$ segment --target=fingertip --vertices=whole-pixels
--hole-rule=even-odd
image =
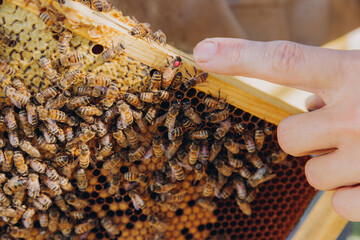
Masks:
[[[313,111],[318,109],[324,107],[326,104],[323,99],[316,95],[313,95],[309,97],[305,100],[305,104],[306,108],[310,111]]]
[[[213,57],[216,54],[218,46],[217,47],[217,42],[212,39],[205,39],[197,44],[194,49],[193,52],[194,58],[196,62],[196,63],[201,64],[209,62]]]

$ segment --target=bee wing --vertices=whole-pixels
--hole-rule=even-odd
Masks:
[[[143,159],[149,159],[153,154],[153,146],[151,146],[147,151],[144,156]]]
[[[21,109],[21,103],[18,101],[10,97],[10,99],[15,106],[20,109]]]
[[[131,198],[131,200],[135,209],[138,210],[140,209],[139,205],[137,204],[134,198]],[[135,195],[135,197],[136,197],[136,196]]]
[[[178,164],[182,167],[189,171],[192,171],[193,169],[193,167],[189,165],[179,161]]]
[[[125,190],[128,191],[136,187],[137,185],[138,187],[138,182],[132,182],[134,183],[129,183],[125,186]]]

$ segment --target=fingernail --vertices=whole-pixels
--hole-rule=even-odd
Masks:
[[[201,63],[208,62],[213,57],[217,50],[217,44],[214,42],[210,40],[204,40],[196,45],[193,52],[194,58],[196,62],[203,62]]]

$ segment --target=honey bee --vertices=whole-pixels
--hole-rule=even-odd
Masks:
[[[101,97],[105,95],[105,93],[101,88],[97,87],[80,86],[76,88],[75,93],[80,96],[85,96],[92,97],[96,98]],[[88,104],[85,104],[81,103],[81,106],[86,105]],[[75,97],[74,100],[78,98],[76,97]],[[74,108],[76,108],[75,106]]]
[[[0,164],[3,165],[5,161],[5,157],[2,149],[0,149]],[[1,177],[3,176],[0,172],[0,184],[3,182],[1,181],[5,178]]]
[[[47,177],[46,176],[43,180],[43,181],[48,188],[52,191],[53,195],[60,195],[62,194],[62,190],[59,184],[55,181],[54,181]]]
[[[113,132],[113,136],[116,140],[119,146],[123,148],[127,148],[128,144],[126,137],[122,130],[117,130],[119,131]]]
[[[84,143],[88,142],[89,141],[93,138],[94,138],[96,134],[94,130],[93,132],[93,129],[85,129],[84,131],[79,134],[78,139],[79,140],[83,142]]]
[[[6,173],[0,173],[0,184],[5,183],[8,179],[5,174]]]
[[[137,147],[139,142],[137,136],[136,132],[135,131],[132,126],[129,126],[124,129],[125,136],[126,134],[127,141],[130,147],[134,149],[135,148]]]
[[[216,141],[216,139],[213,143],[212,145],[211,143],[211,148],[209,158],[209,162],[213,162],[221,150],[222,143],[220,141]]]
[[[135,152],[130,152],[127,157],[128,161],[133,162],[138,160],[145,156],[147,149],[143,146],[141,146],[134,151]]]
[[[229,198],[232,193],[234,189],[233,185],[230,183],[229,183],[225,185],[220,193],[220,197],[221,199],[225,199]]]
[[[21,108],[22,106],[27,104],[29,101],[30,97],[18,91],[14,88],[9,85],[5,85],[4,88],[5,95],[10,98],[10,99],[14,104],[17,108]]]
[[[106,217],[102,219],[101,222],[102,225],[108,234],[113,237],[116,235],[118,235],[120,232],[119,227],[113,224],[113,222],[108,218]]]
[[[104,99],[103,100],[103,108],[107,109],[111,107],[114,103],[117,97],[118,97],[119,91],[119,86],[117,82],[113,81],[109,86],[107,89],[107,91]]]
[[[15,166],[17,170],[20,174],[25,175],[28,173],[28,167],[25,163],[25,160],[21,151],[14,151],[13,159],[14,163]]]
[[[11,202],[9,198],[7,198],[7,197],[1,189],[0,190],[0,202],[2,206],[7,207],[11,205]]]
[[[247,181],[250,186],[254,188],[261,184],[262,183],[267,181],[277,176],[275,175],[277,174],[271,174],[272,172],[270,168],[267,165],[263,165],[261,168],[257,169],[257,170]]]
[[[60,176],[58,181],[62,189],[66,191],[73,191],[74,188],[73,187],[68,178]],[[65,176],[66,174],[64,174],[64,171],[63,172],[63,173]],[[71,169],[70,171],[72,171]]]
[[[58,65],[62,67],[72,66],[78,64],[82,63],[84,60],[84,55],[80,53],[74,52],[68,55],[62,55],[57,61]]]
[[[80,147],[80,154],[76,161],[77,164],[78,162],[80,167],[86,169],[89,165],[91,161],[93,165],[94,164],[93,161],[90,156],[90,152],[89,148],[87,144],[83,143]]]
[[[261,150],[264,144],[265,138],[265,133],[263,129],[256,129],[255,132],[255,137],[254,135],[256,150]]]
[[[11,146],[12,146],[16,148],[19,146],[19,139],[18,132],[16,131],[8,131],[9,143],[10,141]]]
[[[161,157],[164,155],[164,150],[165,150],[164,146],[163,146],[159,135],[157,134],[156,133],[153,137],[153,152],[155,156],[156,157],[160,158]]]
[[[68,121],[68,117],[65,112],[58,110],[54,109],[50,109],[48,113],[49,118],[59,122],[66,123]]]
[[[145,115],[145,117],[144,117],[147,122],[151,125],[155,123],[154,122],[156,115],[158,111],[158,108],[156,107],[150,107]]]
[[[125,47],[120,41],[118,44],[110,48],[103,52],[102,56],[102,60],[105,62],[110,61],[117,57],[123,53],[125,49]]]
[[[27,189],[28,187],[28,193],[29,197],[36,199],[40,194],[40,187],[39,178],[38,174],[34,173],[30,173],[28,179],[28,184]]]
[[[48,227],[49,231],[53,233],[57,231],[58,229],[60,213],[54,208],[51,208],[49,211],[49,223]]]
[[[170,142],[170,144],[167,148],[166,154],[165,154],[168,160],[172,158],[175,155],[182,143],[182,139],[177,139],[175,140]]]
[[[59,209],[64,212],[68,212],[69,208],[69,207],[66,203],[64,199],[61,195],[57,195],[56,197],[55,195],[54,202]]]
[[[18,209],[23,209],[25,212],[26,207],[23,203],[25,199],[26,195],[26,192],[24,191],[20,191],[15,193],[13,199],[12,198],[13,206]]]
[[[85,191],[88,185],[88,180],[84,169],[81,168],[77,170],[76,174],[76,178],[78,189],[83,192],[84,191]]]
[[[157,70],[156,69],[153,73],[153,75],[151,76],[149,88],[150,91],[157,92],[159,89],[160,91],[161,85],[162,77],[161,73]]]
[[[39,218],[39,223],[41,227],[46,228],[48,227],[49,223],[49,218],[47,213],[45,212],[41,212],[41,214],[40,212],[38,216]]]
[[[132,189],[131,189],[128,194],[131,199],[135,209],[137,210],[146,208],[146,204],[143,200],[139,195],[137,191],[138,190]]]
[[[90,87],[100,86],[101,87],[106,87],[110,85],[112,81],[109,77],[101,75],[95,75],[97,76],[91,75],[87,75],[85,79],[85,84]]]
[[[72,193],[69,193],[65,195],[65,201],[69,204],[76,208],[77,209],[82,209],[88,205],[88,202],[85,200],[80,199],[76,197],[76,195]]]
[[[252,213],[250,204],[245,201],[241,199],[237,196],[236,198],[236,202],[242,212],[246,215],[250,216],[251,214]]]
[[[254,190],[249,191],[245,199],[244,200],[248,203],[250,203],[255,200],[257,194],[257,190],[256,189],[252,189]]]
[[[115,174],[117,175],[114,175],[112,180],[111,180],[109,188],[107,190],[108,194],[111,195],[118,194],[120,185],[121,183],[121,175],[119,174]]]
[[[208,198],[204,198],[202,197],[198,199],[197,202],[201,207],[209,211],[214,211],[217,207],[216,203],[214,202],[210,199]]]
[[[72,33],[68,31],[65,31],[61,33],[58,41],[58,51],[62,54],[66,54],[67,51],[69,46],[70,41],[72,37]]]
[[[209,176],[207,179],[206,184],[205,182],[204,188],[202,193],[204,197],[209,197],[213,194],[214,188],[215,182],[216,184],[216,180],[213,176]]]
[[[204,144],[202,144],[201,147],[199,157],[199,162],[205,165],[208,165],[210,156],[210,153],[208,148],[208,144],[206,143]]]
[[[266,125],[264,129],[265,134],[267,135],[271,135],[273,131],[272,127],[268,125]]]
[[[159,90],[157,93],[158,98],[164,101],[168,100],[170,97],[170,93],[167,91],[163,90]]]
[[[51,166],[47,166],[46,171],[45,173],[48,178],[54,181],[58,181],[60,177],[60,176],[56,170],[52,167]]]
[[[218,101],[213,98],[209,96],[204,99],[204,103],[207,108],[207,111],[210,112],[217,110],[223,110],[228,107],[228,102],[227,104],[226,100],[221,100],[219,95]]]
[[[64,237],[68,237],[67,238],[71,236],[71,233],[73,228],[73,224],[68,221],[70,220],[66,219],[68,218],[64,216],[60,218],[59,223],[59,227],[58,227]]]
[[[139,173],[128,172],[124,174],[124,179],[131,182],[137,182],[141,185],[145,186],[147,185],[149,181],[149,176],[148,178],[147,174]]]
[[[183,136],[183,135],[185,132],[185,128],[182,126],[178,127],[177,127],[173,129],[169,129],[169,140],[173,140],[171,141],[175,140],[175,138]]]
[[[169,64],[170,65],[166,67],[163,73],[161,85],[161,87],[163,90],[167,90],[170,86],[174,77],[182,65],[182,60],[178,55],[177,57],[173,57]]]
[[[32,207],[28,207],[22,216],[22,222],[24,227],[28,229],[28,228],[32,228],[34,222],[34,218],[36,211],[36,209]]]
[[[246,129],[246,124],[244,123],[238,123],[233,126],[233,128],[234,128],[236,132],[241,133]]]
[[[246,186],[242,178],[238,176],[236,177],[235,177],[233,181],[234,183],[235,189],[237,193],[237,197],[242,200],[244,200],[247,195],[247,193]]]
[[[285,161],[288,155],[288,154],[284,152],[284,151],[280,149],[279,151],[271,153],[271,155],[270,155],[266,158],[267,162],[272,163],[280,163]]]
[[[192,121],[196,124],[200,124],[202,123],[202,119],[189,104],[183,104],[183,108],[185,116],[186,116]]]
[[[27,119],[30,125],[35,126],[38,124],[38,118],[36,110],[36,106],[33,104],[29,102],[26,106],[27,115]]]
[[[197,185],[206,175],[205,169],[203,164],[198,162],[197,164],[196,162],[194,169],[195,173],[195,177],[193,181],[193,185]]]
[[[46,140],[42,137],[38,137],[37,140],[37,146],[41,149],[47,151],[48,151],[54,154],[58,152],[58,146],[55,144],[51,144],[46,142]]]
[[[185,172],[184,170],[178,163],[175,159],[170,159],[169,162],[168,162],[171,168],[175,178],[178,181],[184,181],[186,178]]]
[[[11,131],[15,130],[18,127],[17,124],[13,110],[9,107],[4,107],[2,113],[3,111],[5,123],[8,129]]]
[[[59,93],[56,87],[54,86],[50,86],[52,87],[49,87],[36,94],[35,98],[39,104],[44,104],[46,100],[52,98],[56,97]]]
[[[228,119],[220,123],[220,127],[216,129],[215,133],[214,134],[215,139],[220,140],[224,137],[229,130],[231,126],[231,122],[230,119]]]
[[[45,57],[41,57],[39,60],[39,64],[41,68],[42,68],[45,73],[46,77],[53,83],[54,83],[59,79],[59,75],[57,71],[51,66],[51,64],[50,60]]]
[[[13,162],[13,151],[8,149],[7,148],[4,152],[4,162],[2,166],[2,170],[5,172],[10,172],[12,170]]]
[[[85,218],[86,217],[86,213],[85,213],[82,211],[73,211],[69,213],[69,215],[72,219],[76,220],[80,220]]]
[[[121,120],[125,123],[125,127],[132,125],[133,121],[134,120],[132,111],[129,105],[124,102],[125,101],[121,101],[117,103],[118,111],[120,112],[121,116]]]
[[[253,166],[257,168],[262,168],[260,167],[264,166],[264,163],[263,162],[257,154],[258,153],[251,153],[253,154],[248,153],[246,156],[247,160],[249,160],[252,164]]]
[[[233,154],[239,154],[241,150],[245,148],[242,144],[234,142],[232,139],[228,138],[227,138],[224,143],[225,148],[230,152]]]
[[[234,154],[229,151],[228,152],[228,161],[231,167],[232,166],[233,168],[237,168],[235,169],[242,167],[243,165],[243,161],[234,157]]]
[[[16,45],[16,41],[12,40],[11,39],[8,35],[5,34],[5,29],[2,25],[0,28],[0,44],[6,46],[10,47],[14,47]]]
[[[166,43],[166,36],[163,31],[159,29],[160,30],[158,30],[152,34],[152,38],[154,41],[159,43],[160,44],[165,45]]]
[[[241,176],[246,179],[250,178],[251,177],[251,173],[250,172],[247,168],[243,167],[241,167],[238,171]]]
[[[166,223],[159,220],[156,216],[150,215],[149,214],[148,219],[147,219],[151,226],[153,226],[157,231],[162,232],[162,233],[167,231],[169,225]]]
[[[230,112],[229,108],[225,108],[225,109],[218,112],[212,113],[211,113],[205,117],[205,121],[212,123],[214,123],[221,122],[225,120],[229,117],[230,113]]]
[[[40,196],[38,198],[34,199],[34,205],[38,210],[45,211],[51,206],[52,202],[52,200],[46,195],[42,193],[40,193]]]
[[[76,111],[80,114],[86,116],[94,116],[92,115],[101,116],[103,113],[104,112],[100,109],[94,106],[83,106],[79,107]]]
[[[57,87],[61,89],[62,91],[66,91],[67,90],[75,83],[76,79],[80,76],[81,72],[80,71],[80,67],[76,68],[72,67],[67,70],[67,72],[62,76],[64,77],[60,79],[57,84]]]
[[[104,113],[101,118],[104,123],[108,123],[112,121],[117,115],[118,114],[117,112],[117,108],[113,107],[111,108],[104,112]],[[90,102],[90,97],[89,100]]]
[[[195,85],[206,82],[207,78],[208,78],[208,74],[207,72],[203,72],[199,74],[197,74],[197,70],[194,66],[194,72],[195,72],[194,76],[189,79],[190,78],[186,78],[186,81],[184,83],[185,88],[188,89],[195,86]],[[190,77],[191,75],[186,69],[186,71]]]
[[[108,144],[104,145],[104,147],[99,150],[95,155],[95,159],[98,160],[102,160],[106,157],[112,154],[113,153],[112,148],[113,150],[113,145],[110,141]]]
[[[57,141],[55,136],[49,132],[49,130],[45,127],[46,126],[42,124],[39,126],[39,130],[42,132],[43,136],[43,137],[47,143],[55,143]]]
[[[146,37],[150,35],[151,33],[150,24],[148,23],[137,23],[137,25],[130,30],[130,34],[135,37]]]
[[[154,184],[150,186],[150,190],[153,192],[160,193],[167,193],[171,191],[172,190],[177,187],[177,184],[172,183],[168,183],[163,185],[159,184]]]
[[[200,130],[198,131],[194,131],[189,133],[188,138],[192,140],[203,140],[208,138],[210,133],[209,130]]]
[[[254,139],[251,133],[250,135],[250,132],[244,132],[243,137],[247,151],[250,153],[251,153],[255,152],[256,148],[256,143],[255,145]]]
[[[14,68],[9,65],[5,62],[1,60],[0,61],[0,72],[4,74],[10,75],[14,75],[16,72]]]
[[[3,127],[5,124],[5,120],[4,116],[1,116],[0,114],[0,127]]]
[[[143,116],[142,112],[134,111],[133,109],[132,114],[133,116],[137,125],[139,128],[141,133],[146,133],[148,132],[148,128],[147,124],[145,120],[142,116]]]
[[[17,227],[13,227],[10,231],[10,235],[15,238],[18,238],[29,239],[31,235],[31,229],[21,229]]]
[[[31,156],[36,158],[40,158],[41,156],[40,152],[34,147],[32,146],[30,142],[24,139],[21,140],[19,145],[22,150],[27,153]]]
[[[144,92],[139,95],[140,100],[147,103],[151,103],[158,102],[157,99],[157,93],[151,92]]]
[[[19,116],[20,124],[20,128],[24,131],[25,135],[29,138],[33,138],[35,135],[34,130],[35,130],[33,126],[29,124],[26,110],[21,110],[18,115]]]
[[[217,170],[223,175],[227,177],[231,176],[232,172],[231,168],[227,166],[224,162],[219,159],[215,159],[214,164]]]
[[[98,222],[94,219],[88,219],[86,222],[79,224],[74,227],[74,232],[77,234],[83,234],[89,231],[95,227],[96,227],[97,223]]]
[[[138,109],[142,109],[144,108],[144,104],[139,98],[139,97],[134,94],[130,93],[126,93],[125,96],[125,100],[131,105]]]
[[[190,146],[189,153],[189,164],[191,165],[195,165],[199,157],[200,151],[200,146],[197,141],[193,141]]]

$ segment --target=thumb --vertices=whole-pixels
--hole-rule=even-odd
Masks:
[[[198,43],[193,52],[195,60],[199,67],[206,71],[228,75],[238,75],[258,78],[275,83],[289,86],[316,93],[320,92],[324,89],[337,89],[343,70],[341,62],[346,55],[346,51],[341,51],[303,45],[285,41],[262,42],[250,41],[241,39],[221,38],[211,38]]]

